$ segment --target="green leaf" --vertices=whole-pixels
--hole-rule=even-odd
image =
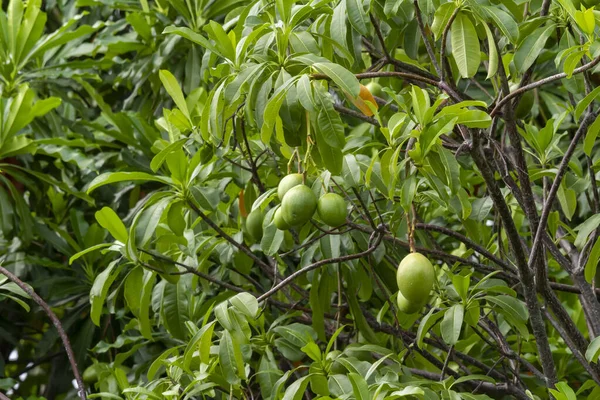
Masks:
[[[293,382],[286,390],[283,396],[282,400],[302,400],[308,384],[309,382],[308,376],[305,376]]]
[[[435,312],[435,309],[432,308],[422,319],[417,330],[416,339],[418,348],[421,349],[423,345],[423,341],[426,335],[440,318],[444,315],[444,311],[439,311]]]
[[[284,238],[284,232],[278,229],[275,225],[272,219],[264,219],[269,222],[267,226],[263,226],[263,234],[260,245],[265,255],[272,256],[278,252],[280,247],[283,242]],[[271,212],[268,214],[273,215]]]
[[[450,345],[454,345],[458,342],[460,335],[462,327],[464,315],[464,308],[462,304],[456,304],[451,307],[445,311],[443,319],[440,326],[441,330],[442,337],[445,342]]]
[[[597,363],[598,360],[600,356],[600,336],[598,336],[591,341],[587,348],[585,356],[586,356],[587,361]]]
[[[598,116],[593,123],[589,126],[586,134],[584,140],[584,144],[583,148],[586,155],[590,156],[591,154],[597,138],[600,131],[600,119]]]
[[[371,399],[367,383],[361,375],[351,372],[348,376],[353,389],[354,397],[357,400],[366,400]]]
[[[598,238],[595,243],[591,250],[584,269],[585,278],[588,283],[592,284],[596,275],[597,268],[598,262],[600,259],[600,238]]]
[[[160,311],[162,322],[169,333],[176,339],[183,340],[186,338],[186,333],[185,322],[189,317],[188,309],[189,305],[188,298],[191,287],[190,276],[182,275],[175,285],[166,281],[162,288],[162,299]]]
[[[431,28],[432,31],[436,40],[440,39],[452,15],[456,9],[456,4],[452,2],[448,2],[443,4],[439,6],[435,12],[433,22]]]
[[[486,300],[497,305],[507,314],[516,320],[522,322],[526,322],[529,318],[529,313],[526,307],[522,302],[515,298],[507,295],[501,295],[497,296],[485,296]]]
[[[112,246],[112,243],[102,243],[90,247],[83,250],[73,255],[69,260],[69,265],[70,265],[75,261],[81,257],[91,252]],[[127,232],[125,229],[125,233],[127,236]]]
[[[374,344],[378,344],[379,342],[372,329],[368,323],[361,310],[356,296],[347,296],[348,304],[356,325],[358,329],[362,334],[367,341]]]
[[[347,17],[351,24],[361,35],[366,36],[368,35],[368,27],[367,29],[368,18],[365,12],[362,0],[345,0],[347,12]]]
[[[217,47],[220,51],[223,56],[233,62],[235,62],[236,59],[234,46],[231,40],[221,25],[215,21],[211,20],[208,25],[204,25],[204,30],[214,39],[217,44],[216,48]]]
[[[514,44],[516,44],[519,38],[519,28],[513,16],[503,10],[497,6],[480,6],[494,22],[506,37]]]
[[[175,77],[167,70],[159,70],[159,77],[165,88],[179,109],[185,116],[190,121],[190,116],[186,101],[180,86]]]
[[[312,312],[312,325],[314,329],[317,333],[320,340],[325,341],[326,337],[325,328],[324,311],[319,293],[320,281],[321,277],[318,273],[314,273],[310,290],[309,295],[309,302]]]
[[[263,124],[261,128],[261,139],[265,144],[269,144],[276,123],[276,119],[279,118],[279,112],[288,91],[297,80],[298,76],[289,80],[277,89],[266,105],[263,116]]]
[[[255,319],[257,316],[259,311],[259,307],[257,299],[252,295],[248,293],[240,293],[235,296],[229,299],[229,301],[232,305],[235,308],[241,312],[246,316],[251,319]]]
[[[170,144],[154,156],[150,164],[150,168],[155,172],[159,169],[169,155],[174,152],[181,149],[186,142],[188,138],[184,138]]]
[[[87,193],[90,193],[99,187],[109,184],[122,182],[145,181],[152,181],[162,183],[166,185],[171,185],[173,181],[169,178],[161,176],[156,176],[141,172],[108,172],[100,175],[92,180],[87,189]]]
[[[600,225],[600,214],[595,214],[590,217],[585,221],[576,227],[575,226],[574,231],[578,232],[577,236],[575,240],[574,245],[579,248],[582,248],[590,234]]]
[[[575,111],[575,120],[579,120],[579,119],[583,114],[585,110],[600,94],[600,87],[597,87],[592,91],[582,100],[577,104]]]
[[[551,24],[548,26],[539,28],[536,30],[523,41],[515,53],[514,62],[519,72],[523,73],[531,67],[545,46],[546,42],[555,30],[555,24]]]
[[[203,36],[186,27],[167,26],[164,30],[162,34],[175,34],[185,38],[201,46],[222,57],[224,57],[217,47],[210,43],[210,41]]]
[[[110,207],[104,207],[100,211],[95,212],[95,217],[98,222],[103,228],[107,229],[114,238],[122,243],[126,243],[128,239],[128,235],[126,227],[118,216]]]
[[[92,321],[96,326],[100,326],[100,318],[108,291],[110,287],[119,274],[121,268],[117,266],[119,261],[117,260],[110,263],[107,268],[96,277],[90,291],[90,300],[91,308],[90,317]]]
[[[184,369],[188,369],[192,361],[195,352],[198,351],[200,360],[203,364],[208,364],[210,361],[210,347],[212,344],[212,337],[216,321],[213,321],[199,329],[188,343],[184,352],[184,359],[183,363]]]
[[[235,337],[230,334],[228,330],[224,330],[219,343],[220,366],[224,373],[224,377],[229,384],[238,384],[241,376],[245,375],[244,371],[240,345],[235,338]]]
[[[478,70],[480,62],[480,46],[478,37],[474,26],[469,17],[464,12],[459,12],[454,21],[451,28],[451,32],[452,54],[457,64],[459,72],[463,78],[469,78],[474,76]]]
[[[451,387],[460,383],[469,381],[473,380],[477,380],[491,383],[495,383],[494,379],[487,375],[477,374],[473,374],[471,375],[461,376],[452,383]]]
[[[317,143],[317,148],[321,157],[323,163],[326,169],[334,175],[338,175],[342,172],[343,164],[343,155],[342,151],[338,148],[332,147],[327,144],[324,140],[318,140]]]
[[[142,290],[140,294],[140,310],[138,316],[138,321],[140,325],[140,331],[145,338],[152,341],[152,326],[149,314],[150,312],[150,305],[152,293],[156,279],[156,272],[152,271],[144,270],[142,285]]]
[[[483,24],[487,36],[488,42],[489,55],[488,62],[488,73],[486,79],[490,79],[495,76],[498,68],[499,58],[497,49],[493,34],[486,23]]]
[[[345,68],[335,63],[316,63],[312,65],[315,69],[331,78],[336,85],[353,97],[358,97],[360,92],[360,84],[353,73],[352,73]]]

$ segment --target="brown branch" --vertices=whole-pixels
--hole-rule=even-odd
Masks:
[[[374,118],[367,116],[366,115],[362,113],[345,107],[334,103],[334,107],[339,113],[343,114],[356,118],[360,119],[372,125],[379,127],[380,125],[378,121]]]
[[[516,268],[500,259],[494,255],[486,249],[473,241],[467,237],[459,233],[447,228],[440,226],[429,224],[421,223],[417,223],[414,228],[429,231],[435,231],[452,237],[460,241],[477,252],[490,260],[495,263],[502,268],[511,272],[516,272]]]
[[[415,14],[418,26],[425,45],[426,50],[437,73],[437,74],[441,76],[442,72],[435,56],[431,43],[428,38],[426,34],[425,26],[422,18],[421,11],[418,4],[418,0],[413,1],[415,12]]]
[[[555,197],[556,197],[559,187],[565,174],[570,160],[575,150],[580,139],[587,131],[588,126],[592,121],[594,114],[587,113],[572,140],[562,159],[558,170],[550,190],[543,207],[541,216],[538,224],[530,254],[528,266],[531,269],[535,262],[538,255],[538,251],[542,246],[542,239]]]
[[[501,108],[506,104],[512,99],[530,90],[540,87],[544,85],[567,77],[567,73],[560,73],[547,77],[521,87],[507,95],[495,105],[494,109],[490,112],[490,116],[493,117],[500,112]],[[581,73],[593,68],[600,63],[600,56],[586,64],[582,66],[577,68],[573,71],[573,75]]]
[[[335,258],[332,258],[318,261],[296,271],[281,281],[279,283],[259,297],[258,300],[260,302],[268,298],[283,288],[291,283],[298,277],[308,272],[327,264],[338,263],[357,259],[370,254],[375,251],[381,242],[383,235],[377,232],[375,234],[375,242],[365,251],[358,253]]]
[[[50,319],[57,330],[62,342],[74,375],[78,388],[78,397],[84,400],[88,399],[87,398],[85,386],[76,362],[75,356],[68,337],[59,319],[48,304],[28,285],[23,282],[15,275],[0,265],[0,273],[4,275],[18,286],[30,296],[44,311]]]
[[[231,236],[226,233],[205,214],[201,209],[195,205],[193,201],[189,200],[187,202],[190,206],[202,219],[205,222],[213,229],[224,239],[244,253],[252,259],[255,263],[263,268],[270,269],[271,267],[252,252],[245,244],[236,242]]]
[[[447,36],[452,24],[461,8],[457,7],[454,11],[449,20],[443,32],[442,36],[440,54],[440,62],[442,63],[442,67],[440,75],[440,80],[443,81],[445,80],[445,72],[446,70],[451,81],[452,79],[452,72],[450,66],[446,57],[445,56]]]

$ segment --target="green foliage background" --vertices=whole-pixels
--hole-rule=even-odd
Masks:
[[[0,265],[26,282],[54,311],[69,336],[75,360],[86,382],[86,393],[76,391],[62,340],[44,312],[19,285],[0,274],[0,393],[22,399],[415,399],[600,399],[600,316],[596,272],[600,254],[600,194],[597,187],[599,114],[600,13],[589,0],[333,0],[151,0],[2,1],[0,21]],[[271,220],[278,204],[275,187],[284,175],[301,171],[317,197],[331,190],[345,197],[350,210],[346,225],[329,228],[317,218],[297,230],[279,231]],[[434,263],[438,279],[427,306],[414,315],[397,312],[395,268],[413,245]],[[258,208],[264,211],[262,239],[252,238],[245,229],[246,214]],[[378,105],[369,102],[362,85],[369,83]]]

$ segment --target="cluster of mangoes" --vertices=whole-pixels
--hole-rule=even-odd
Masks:
[[[334,193],[326,193],[318,199],[311,188],[304,184],[304,177],[301,173],[286,175],[280,182],[277,189],[277,194],[281,203],[275,211],[273,221],[276,227],[281,230],[288,230],[294,227],[300,227],[307,223],[316,212],[321,220],[326,224],[334,228],[344,224],[347,216],[347,204],[343,197]],[[264,217],[263,211],[257,208],[248,215],[246,222],[246,230],[256,241],[262,237],[262,229]]]

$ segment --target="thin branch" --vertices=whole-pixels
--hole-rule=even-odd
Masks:
[[[528,266],[524,248],[518,231],[512,218],[512,214],[495,179],[494,173],[488,163],[479,134],[474,134],[471,154],[487,186],[490,196],[501,219],[511,250],[515,257],[521,280],[525,286],[523,292],[525,300],[530,316],[530,320],[536,340],[536,344],[543,368],[547,387],[553,387],[556,381],[556,371],[548,338],[535,291],[532,273]]]
[[[493,117],[501,110],[503,106],[509,102],[512,99],[530,90],[540,87],[544,85],[567,77],[567,73],[559,73],[548,77],[544,78],[537,81],[521,87],[507,95],[495,105],[494,109],[490,112],[490,116]],[[600,56],[586,64],[582,66],[577,68],[573,71],[573,75],[581,73],[593,68],[600,63]]]
[[[575,150],[580,139],[587,131],[587,129],[594,116],[593,114],[587,113],[580,125],[562,159],[549,193],[543,207],[539,223],[534,238],[533,244],[530,252],[530,256],[528,266],[531,269],[535,262],[542,244],[542,239],[555,197],[556,197],[559,187],[565,174],[570,160]]]
[[[270,269],[271,267],[252,252],[245,244],[236,242],[231,236],[226,233],[195,205],[192,200],[187,202],[190,206],[202,219],[205,222],[213,229],[223,238],[248,256],[256,263],[263,268]]]
[[[260,192],[263,193],[267,190],[266,189],[259,176],[258,172],[257,163],[257,159],[252,157],[252,153],[246,131],[245,126],[245,120],[246,119],[242,118],[240,127],[241,127],[242,134],[246,147],[252,174],[254,181],[258,187]]]
[[[445,72],[447,71],[449,78],[452,79],[451,70],[450,66],[446,57],[445,56],[446,48],[447,36],[452,24],[461,8],[457,7],[454,11],[447,23],[446,27],[444,29],[442,36],[440,54],[440,60],[442,67],[440,74],[440,80],[445,82]]]
[[[507,395],[511,395],[519,399],[527,400],[531,398],[524,392],[517,387],[509,383],[503,383],[495,384],[493,383],[475,380],[462,382],[466,385],[473,387],[478,387],[480,391],[489,394],[493,394],[501,397]],[[409,368],[410,372],[414,374],[431,380],[438,381],[440,380],[441,376],[440,374],[423,370],[413,368]]]
[[[415,11],[415,15],[417,20],[418,26],[425,45],[425,47],[433,65],[438,75],[442,76],[442,72],[435,56],[432,45],[427,36],[420,9],[418,4],[418,0],[413,1]]]
[[[322,260],[309,265],[296,271],[281,281],[279,283],[259,297],[258,300],[260,302],[268,298],[283,288],[288,285],[298,277],[308,272],[327,264],[344,262],[360,258],[369,254],[376,250],[381,242],[383,234],[375,233],[375,242],[366,250],[362,252],[344,256]]]
[[[74,353],[67,335],[62,325],[60,320],[52,310],[50,306],[28,285],[23,282],[15,275],[0,265],[0,273],[6,276],[11,281],[21,288],[25,292],[41,307],[50,319],[57,330],[62,342],[74,375],[78,388],[78,397],[83,400],[87,399],[85,386],[80,372],[78,368]]]
[[[414,228],[427,231],[436,231],[452,237],[462,242],[466,245],[506,270],[512,272],[517,272],[515,267],[510,264],[505,262],[497,257],[486,249],[467,237],[453,230],[440,226],[422,223],[417,223]]]
[[[160,254],[142,249],[140,251],[149,255],[156,259],[164,261],[181,267],[185,269],[185,272],[173,272],[169,275],[181,275],[186,273],[190,273],[215,284],[225,288],[239,293],[242,292],[246,292],[246,290],[236,286],[220,280],[209,275],[184,264],[173,260]],[[143,266],[154,271],[161,272],[160,270],[144,262],[140,262]]]
[[[379,127],[380,125],[378,121],[374,118],[367,116],[366,115],[362,113],[342,106],[337,104],[334,104],[334,108],[339,112],[346,115],[363,120],[363,121],[367,122],[372,125]]]
[[[592,368],[583,355],[569,337],[569,336],[563,329],[553,316],[552,316],[548,310],[544,310],[546,317],[551,324],[565,341],[571,352],[596,383],[600,386],[600,378],[596,372]]]

